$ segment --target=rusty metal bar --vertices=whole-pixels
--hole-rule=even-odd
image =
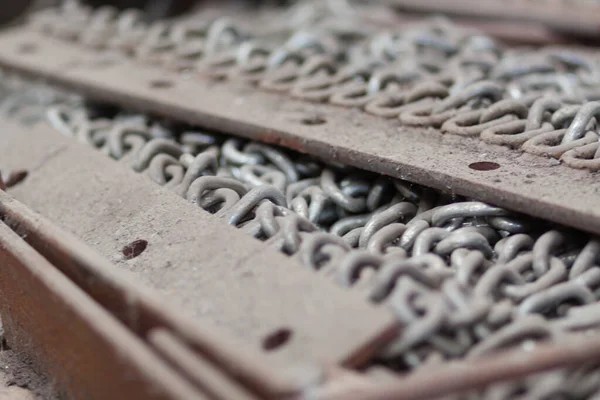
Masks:
[[[23,233],[17,224],[17,233],[4,223],[0,223],[0,258],[4,272],[0,284],[3,300],[0,306],[4,328],[11,346],[28,354],[46,369],[52,371],[53,377],[75,398],[104,399],[209,399],[161,361],[157,354],[96,303],[84,292],[61,274],[57,268],[39,254],[20,237]],[[0,212],[2,219],[19,217]],[[0,192],[4,204],[7,200],[5,193]]]
[[[502,44],[509,45],[534,45],[538,46],[547,45],[576,45],[581,46],[581,40],[561,33],[539,23],[532,23],[513,21],[507,21],[485,20],[460,16],[451,16],[452,22],[463,28],[477,32],[482,32],[499,40]],[[422,22],[424,17],[423,13],[416,13],[398,12],[395,19],[396,24],[406,24]]]
[[[34,75],[79,91],[91,98],[178,119],[205,127],[284,146],[320,157],[441,189],[595,233],[600,233],[600,207],[597,202],[600,182],[593,173],[556,165],[547,159],[480,142],[476,139],[441,134],[438,130],[399,126],[397,121],[371,117],[357,110],[297,101],[281,95],[259,92],[254,88],[231,82],[227,83],[211,82],[141,66],[127,60],[107,64],[101,55],[49,39],[27,30],[14,30],[0,35],[0,66],[25,74]],[[481,171],[468,168],[471,163],[492,160],[501,167],[493,171]],[[24,44],[35,44],[35,51],[20,52]]]
[[[450,363],[420,371],[392,382],[381,383],[370,381],[364,381],[359,385],[354,385],[351,391],[337,391],[332,394],[323,393],[319,398],[323,400],[346,399],[377,400],[386,400],[437,399],[450,394],[479,389],[498,382],[523,378],[527,376],[557,368],[577,366],[600,360],[600,337],[579,337],[556,344],[541,344],[530,352],[519,349],[502,352],[484,358]]]
[[[222,372],[201,358],[197,357],[189,351],[189,347],[178,338],[170,332],[161,328],[156,328],[149,332],[148,339],[155,349],[166,359],[181,370],[181,372],[187,374],[189,379],[196,383],[200,386],[216,400],[256,400],[258,398],[246,389],[238,385]]]
[[[153,337],[155,332],[169,332],[170,337],[179,344],[179,351],[187,351],[186,360],[193,360],[197,364],[201,364],[214,375],[223,375],[215,370],[219,369],[252,388],[270,398],[275,398],[293,393],[299,390],[268,367],[269,362],[260,356],[236,346],[235,342],[230,342],[211,327],[196,321],[190,321],[188,317],[168,304],[154,293],[135,283],[128,274],[122,273],[84,244],[48,221],[33,213],[26,207],[0,191],[0,214],[5,223],[21,236],[29,244],[37,249],[74,283],[119,319],[133,332],[146,340],[171,363],[178,364],[178,355],[168,354],[160,345],[156,345]],[[187,375],[194,374],[194,381],[199,381],[198,371],[186,370],[179,365],[181,372]],[[232,391],[236,386],[235,381],[228,381]],[[210,385],[211,381],[200,381],[201,385]]]
[[[564,32],[596,37],[600,34],[598,23],[600,16],[600,7],[588,4],[577,5],[572,2],[559,2],[555,1],[539,2],[532,1],[458,0],[379,0],[380,3],[396,7],[401,10],[416,11],[426,13],[439,13],[454,16],[472,17],[477,19],[502,20],[541,24]]]
[[[305,363],[318,363],[314,355],[327,362],[359,365],[368,359],[378,347],[393,339],[398,327],[392,312],[371,306],[356,293],[343,290],[288,258],[229,226],[202,210],[97,152],[60,135],[44,125],[30,130],[13,123],[3,122],[4,133],[0,149],[0,161],[3,170],[21,168],[29,171],[28,178],[10,190],[14,196],[84,239],[104,256],[114,261],[114,266],[75,246],[50,248],[47,256],[73,259],[66,274],[103,302],[133,329],[143,335],[156,327],[165,326],[194,350],[258,393],[273,397],[298,389],[266,367],[269,362],[284,367]],[[293,338],[278,350],[265,353],[258,359],[254,356],[242,357],[245,346],[250,354],[261,352],[264,335],[282,326],[293,329]],[[118,269],[132,270],[138,279],[155,288],[176,303],[170,307],[144,291],[128,279],[117,278]],[[32,218],[28,224],[19,224],[32,230],[26,238],[41,246],[55,236],[51,227],[41,230]],[[148,248],[134,260],[124,260],[119,251],[128,243],[139,238],[148,239]],[[220,325],[220,329],[238,338],[234,345],[222,341],[219,334],[194,319],[193,315]],[[6,214],[16,206],[1,205]],[[235,240],[237,252],[232,252],[228,245]],[[26,161],[19,155],[24,152],[30,155]],[[65,192],[74,198],[65,202]],[[96,277],[94,281],[87,280],[88,275]]]
[[[213,363],[237,380],[248,384],[248,386],[270,398],[276,398],[299,390],[268,367],[269,362],[261,357],[243,349],[239,349],[211,327],[196,321],[191,322],[187,316],[171,307],[155,294],[134,282],[128,274],[124,274],[81,242],[43,218],[33,213],[26,207],[0,191],[0,214],[5,223],[21,236],[73,282],[141,338],[148,341],[160,354],[165,352],[159,347],[154,345],[150,337],[155,330],[169,331],[174,338],[179,337],[180,348],[188,351],[188,359],[195,359],[197,363],[202,363],[214,371]],[[190,371],[183,370],[182,373],[189,375]],[[230,381],[230,386],[235,387],[236,383]],[[173,356],[166,358],[172,362]],[[204,361],[204,357],[211,361]]]

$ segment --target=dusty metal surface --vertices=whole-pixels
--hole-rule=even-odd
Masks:
[[[138,66],[126,60],[108,66],[94,67],[95,55],[62,43],[40,38],[38,34],[26,31],[13,31],[0,37],[0,63],[15,70],[37,75],[78,90],[95,99],[114,102],[136,109],[142,109],[179,119],[217,130],[225,131],[290,148],[340,162],[480,199],[494,204],[596,233],[600,233],[600,208],[597,201],[600,185],[596,175],[586,171],[573,170],[548,159],[479,142],[475,139],[444,135],[435,130],[401,126],[397,122],[368,116],[359,111],[305,103],[275,94],[257,92],[249,87],[233,83],[222,84],[187,78],[178,74]],[[468,168],[473,162],[492,161],[501,167],[491,172]],[[25,54],[19,52],[22,44],[36,42],[36,52]],[[153,82],[167,82],[168,87],[156,88]],[[314,124],[315,118],[325,123]]]
[[[254,400],[259,398],[259,397],[240,385],[209,362],[206,361],[189,351],[189,347],[180,339],[175,335],[165,329],[155,328],[149,332],[148,337],[149,342],[164,356],[167,361],[172,363],[176,367],[180,369],[194,382],[204,389],[213,398],[217,400]],[[256,360],[259,364],[262,360]]]
[[[273,360],[286,367],[308,352],[327,353],[325,364],[361,365],[368,359],[412,376],[382,387],[370,381],[360,391],[341,385],[341,397],[409,398],[434,397],[548,369],[596,359],[596,341],[580,342],[594,351],[582,352],[581,347],[528,349],[540,342],[565,343],[597,329],[600,242],[587,235],[526,218],[486,204],[452,197],[456,203],[445,204],[429,189],[393,181],[400,196],[388,204],[380,194],[391,180],[380,176],[372,186],[348,176],[337,181],[349,168],[326,166],[308,198],[287,193],[295,174],[312,165],[280,149],[230,138],[223,146],[197,150],[194,140],[214,139],[212,132],[192,140],[168,121],[145,125],[133,134],[114,121],[98,120],[93,108],[79,113],[55,109],[47,115],[56,131],[87,143],[216,216],[201,219],[165,199],[136,184],[126,189],[113,189],[128,179],[122,165],[119,171],[54,137],[44,143],[41,131],[30,151],[41,155],[32,162],[24,161],[7,149],[24,149],[28,138],[13,138],[4,150],[10,168],[26,168],[8,178],[6,186],[47,215],[60,220],[120,266],[125,267],[199,315],[206,315],[238,337],[251,325],[250,347],[262,347]],[[596,64],[592,57],[583,61],[573,53],[549,53],[525,66],[535,79],[527,104],[501,97],[524,88],[512,83],[501,89],[485,81],[469,85],[470,74],[459,74],[439,98],[427,98],[412,110],[391,117],[432,127],[413,128],[366,116],[364,104],[374,81],[378,97],[383,75],[376,74],[347,91],[329,75],[324,79],[336,89],[318,100],[346,106],[361,103],[355,110],[293,101],[289,96],[259,93],[253,78],[245,85],[226,73],[213,82],[193,62],[184,73],[138,66],[119,53],[76,53],[51,39],[42,49],[32,43],[35,37],[17,33],[9,42],[17,54],[4,63],[19,72],[42,75],[94,98],[285,146],[381,172],[466,194],[598,233],[597,174],[560,167],[558,159],[574,168],[599,169],[597,102]],[[165,359],[214,398],[251,398],[256,394],[269,396],[296,393],[320,382],[320,366],[297,384],[274,379],[270,370],[252,372],[252,358],[238,358],[200,334],[200,351],[209,361],[190,353],[188,331],[173,333],[144,316],[141,331]],[[342,307],[321,308],[330,299],[315,293],[332,287],[320,284],[307,296],[321,299],[318,305],[300,295],[314,284],[293,284],[288,270],[277,276],[276,294],[287,301],[274,307],[255,293],[272,287],[265,270],[274,271],[277,263],[302,269],[297,260],[349,289],[354,303],[362,307],[360,296],[390,306],[405,329],[392,341],[397,323],[371,317],[372,309],[360,308],[362,323],[376,326],[358,329],[335,341],[324,340],[321,328],[314,334],[314,325],[355,327],[340,316]],[[247,250],[245,241],[239,258],[229,247],[190,226],[195,221],[212,233],[217,216],[298,260]],[[319,225],[314,194],[322,191],[345,204],[335,226]],[[484,144],[486,132],[502,136],[505,145],[553,157],[546,159]],[[241,211],[231,217],[210,208],[218,191]],[[211,187],[190,197],[188,174]],[[489,60],[474,59],[475,71],[486,77]],[[194,170],[192,160],[211,159],[216,167]],[[540,83],[550,94],[557,83],[561,99],[536,93]],[[9,116],[20,104],[13,98],[1,105]],[[560,68],[568,68],[577,84],[565,84]],[[314,314],[319,306],[319,319],[298,324],[297,318]],[[216,157],[231,158],[242,160],[231,168]],[[520,73],[518,63],[508,66],[507,76]],[[281,230],[273,224],[294,221],[292,228]],[[229,377],[240,378],[244,386],[230,385]],[[506,347],[524,349],[492,356]],[[449,360],[466,358],[457,370]],[[188,251],[190,242],[201,246],[197,253]],[[61,62],[45,62],[58,51]],[[315,364],[313,355],[300,358],[307,364]],[[237,27],[223,30],[236,39]],[[302,300],[299,309],[285,296]],[[318,233],[316,226],[342,237]],[[357,206],[364,197],[373,207]],[[233,53],[241,57],[246,42]],[[127,315],[120,317],[129,324],[136,322]],[[255,274],[257,263],[268,267]],[[375,130],[365,141],[365,129]],[[300,239],[315,246],[298,246]],[[118,75],[129,72],[127,83]],[[192,266],[202,261],[201,273]],[[186,293],[202,288],[202,295]],[[158,139],[148,129],[160,130]],[[75,277],[81,265],[70,270]],[[220,237],[231,236],[224,228]],[[110,301],[120,311],[119,301]],[[358,342],[349,339],[358,332]]]
[[[600,16],[600,7],[592,2],[564,1],[505,1],[485,0],[481,1],[473,0],[447,0],[443,1],[431,0],[377,0],[381,3],[392,5],[407,10],[431,13],[437,13],[466,16],[484,19],[498,20],[521,21],[531,23],[540,23],[553,28],[572,33],[582,34],[597,37],[600,32],[597,21]]]
[[[31,247],[14,231],[2,222],[0,226],[0,250],[4,271],[1,286],[3,323],[12,346],[35,357],[43,367],[53,370],[54,376],[75,398],[172,399],[203,399],[203,395],[169,368],[165,367],[150,349],[64,276],[58,270]],[[1,194],[3,203],[11,202],[5,195]],[[126,369],[125,375],[116,365]],[[2,213],[3,219],[8,218]]]
[[[598,325],[593,293],[597,280],[598,242],[578,234],[551,230],[540,232],[535,227],[540,221],[516,219],[504,210],[474,202],[456,201],[430,209],[434,202],[427,194],[436,196],[423,188],[404,186],[405,182],[395,181],[403,200],[377,210],[356,228],[339,238],[332,234],[337,231],[333,226],[329,234],[305,231],[301,241],[324,240],[325,247],[332,244],[339,254],[324,263],[311,261],[321,257],[320,251],[301,244],[298,253],[306,266],[334,279],[337,283],[365,293],[371,301],[389,303],[398,313],[399,320],[406,325],[403,335],[376,357],[413,368],[418,376],[448,359],[479,357],[496,351],[506,345],[513,347],[539,340],[559,341],[584,329],[593,329]],[[159,121],[124,112],[108,119],[92,106],[75,105],[59,106],[61,95],[47,109],[48,118],[55,130],[74,140],[80,140],[121,161],[124,166],[136,168],[155,183],[179,193],[182,185],[192,187],[196,184],[184,178],[191,171],[198,175],[197,184],[209,178],[217,191],[231,186],[234,175],[239,185],[249,185],[258,189],[265,184],[245,175],[236,175],[236,168],[222,160],[255,159],[261,154],[269,155],[278,165],[263,160],[252,165],[264,167],[274,177],[290,168],[300,170],[311,165],[318,170],[318,162],[274,147],[248,143],[210,132],[199,132],[191,126],[179,133],[172,121]],[[21,108],[10,113],[12,118],[30,121],[43,118],[37,101],[28,98],[33,92],[44,98],[52,98],[39,87],[28,95],[16,93],[6,101],[21,104]],[[468,388],[474,386],[472,377],[466,373],[461,378],[456,376],[428,389],[441,394],[453,388]],[[184,159],[192,157],[206,165],[207,159],[216,159],[219,154],[221,168],[196,171]],[[479,379],[481,385],[504,378],[504,371],[486,366],[487,373]],[[123,132],[128,132],[130,144],[135,136],[140,142],[124,154],[117,152]],[[361,191],[368,198],[379,190],[386,190],[380,177],[372,176],[371,180],[379,183]],[[348,178],[359,172],[343,169],[348,176],[340,186],[356,190],[361,184]],[[309,178],[312,190],[328,190],[327,179],[322,178],[320,187]],[[392,222],[398,219],[404,221],[403,213],[416,211],[417,215],[406,224]],[[179,161],[171,159],[169,172],[160,161],[182,152]],[[273,178],[272,185],[289,194],[290,187]],[[413,296],[428,301],[426,306],[409,304]],[[298,197],[292,195],[292,210],[303,215],[305,210],[293,206]],[[572,299],[584,303],[571,308],[567,305]],[[524,367],[537,371],[535,363],[526,362]],[[342,245],[344,241],[361,250],[350,250]],[[412,245],[406,246],[417,228],[418,233]],[[145,164],[151,152],[150,167],[142,171]],[[271,204],[267,198],[256,212]],[[360,219],[360,214],[338,220]],[[451,252],[449,265],[443,260]],[[449,332],[458,332],[457,337],[448,336]],[[409,313],[421,313],[422,319]],[[198,206],[211,209],[199,201]]]
[[[580,337],[576,338],[567,338],[562,343],[553,345],[541,345],[529,351],[517,350],[508,351],[476,360],[465,361],[449,364],[441,368],[434,368],[399,379],[394,382],[389,381],[385,384],[380,384],[375,381],[363,381],[360,386],[355,386],[349,391],[340,390],[343,393],[323,394],[323,399],[348,399],[383,400],[439,399],[443,396],[480,389],[495,383],[521,378],[544,371],[555,370],[562,367],[572,367],[584,365],[591,362],[597,363],[600,359],[600,340],[596,337]]]
[[[47,11],[32,18],[29,28],[66,43],[74,43],[103,56],[110,54],[113,62],[119,62],[119,57],[150,67],[159,67],[166,71],[179,71],[189,78],[196,74],[209,80],[246,82],[258,91],[276,91],[304,101],[323,103],[354,109],[379,117],[398,120],[405,126],[439,128],[443,134],[478,138],[485,143],[503,146],[554,159],[572,168],[596,171],[600,168],[600,157],[594,123],[600,88],[600,64],[595,52],[567,47],[550,47],[532,51],[525,48],[505,48],[477,32],[468,32],[444,19],[434,19],[391,31],[374,28],[366,15],[390,9],[367,7],[355,8],[346,3],[327,2],[322,6],[307,1],[298,5],[309,9],[292,9],[272,15],[266,31],[238,21],[230,22],[225,16],[212,22],[203,12],[188,21],[173,21],[151,26],[131,11],[112,16],[101,10],[92,10],[72,5]],[[291,28],[275,22],[283,18],[291,18]],[[167,82],[154,82],[155,88],[167,88]],[[323,121],[310,121],[314,125]]]
[[[542,24],[528,23],[524,23],[517,21],[512,21],[482,20],[465,16],[451,16],[444,15],[458,25],[467,29],[471,29],[476,32],[485,34],[497,39],[502,43],[509,46],[520,45],[531,45],[535,46],[552,45],[581,45],[581,43],[569,36],[553,30],[549,27]],[[423,20],[423,14],[419,14],[398,12],[397,24],[404,24],[417,23]]]
[[[595,264],[600,256],[600,246],[593,238],[479,202],[447,197],[433,190],[350,168],[324,164],[313,158],[280,148],[242,140],[229,136],[121,110],[116,115],[103,113],[101,106],[83,105],[77,97],[48,88],[23,83],[23,87],[7,97],[0,105],[21,104],[6,115],[23,123],[43,123],[45,117],[56,131],[73,140],[81,141],[144,175],[154,183],[172,191],[229,224],[287,255],[295,257],[306,267],[342,286],[362,292],[372,302],[389,305],[407,330],[376,356],[400,367],[421,368],[432,362],[491,352],[514,336],[526,341],[532,335],[555,340],[578,329],[596,326],[596,320],[589,316],[594,313]],[[567,306],[572,291],[584,305],[570,310]],[[427,300],[423,306],[412,305],[413,295]],[[215,204],[214,197],[227,193],[222,204]],[[453,331],[461,332],[457,338],[446,336]],[[140,246],[136,240],[127,255]],[[554,321],[554,313],[567,319]],[[39,99],[49,100],[42,107]]]
[[[297,383],[279,375],[269,367],[269,362],[252,351],[241,348],[208,324],[190,319],[184,311],[177,310],[158,295],[138,283],[130,274],[120,271],[80,241],[5,194],[1,193],[0,209],[5,223],[18,232],[28,244],[35,248],[75,285],[128,327],[131,332],[144,340],[186,377],[193,377],[192,382],[203,388],[214,384],[214,376],[220,376],[221,381],[228,380],[229,387],[234,391],[238,382],[268,398],[285,396],[298,390]],[[162,332],[178,343],[178,352],[155,343],[153,332]],[[185,363],[194,362],[205,366],[203,371],[190,371]],[[54,373],[60,373],[60,368],[50,365]],[[237,388],[238,393],[244,393],[243,388]],[[214,390],[209,390],[210,396],[215,396]]]
[[[286,366],[314,362],[314,354],[319,354],[321,360],[352,365],[363,362],[382,341],[390,340],[394,336],[397,325],[391,312],[370,306],[357,294],[338,288],[282,255],[262,245],[173,194],[156,187],[150,182],[96,152],[41,126],[30,131],[12,124],[0,145],[3,169],[24,169],[30,171],[27,179],[13,189],[14,196],[39,212],[77,235],[121,268],[132,271],[142,282],[155,288],[197,317],[206,318],[251,348],[260,350],[267,335],[284,328],[294,331],[290,341],[275,351],[267,352],[268,356]],[[121,254],[122,247],[138,239],[148,240],[148,247],[140,256],[126,261]],[[18,155],[26,151],[30,156],[26,161]],[[231,251],[230,242],[235,241],[236,251]]]
[[[527,351],[519,350],[510,350],[497,354],[467,361],[459,361],[438,367],[431,367],[406,376],[395,376],[378,368],[371,368],[361,373],[336,368],[329,371],[329,381],[311,392],[312,396],[323,400],[344,399],[396,400],[427,399],[463,400],[468,399],[519,399],[521,395],[530,395],[533,400],[555,395],[576,398],[596,399],[599,393],[597,380],[600,344],[597,337],[571,337],[558,344],[540,344]]]

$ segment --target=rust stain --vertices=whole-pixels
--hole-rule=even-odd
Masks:
[[[299,152],[306,153],[307,152],[304,145],[303,146],[302,141],[296,138],[288,137],[283,137],[278,133],[273,132],[269,131],[263,131],[256,136],[256,140],[260,141],[264,143],[272,144],[282,146]]]

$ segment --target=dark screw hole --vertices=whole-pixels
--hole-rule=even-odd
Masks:
[[[30,54],[34,53],[38,50],[38,46],[36,44],[32,43],[23,43],[18,46],[17,51],[20,54]]]
[[[310,117],[306,117],[300,120],[301,124],[312,126],[325,124],[327,122],[325,118],[318,116],[312,116]]]
[[[481,171],[487,171],[494,170],[500,168],[500,164],[493,162],[486,161],[482,161],[480,162],[476,162],[469,164],[469,168],[474,170]]]
[[[5,188],[10,188],[14,186],[15,186],[21,182],[28,176],[28,172],[24,170],[17,170],[11,172],[8,177],[4,183]]]
[[[173,86],[173,82],[168,80],[155,80],[150,82],[150,86],[151,88],[160,89],[165,89],[169,88]]]
[[[123,248],[122,252],[126,261],[137,257],[147,248],[148,242],[145,240],[136,240]]]
[[[292,331],[287,328],[281,328],[265,337],[263,341],[263,349],[267,351],[275,350],[286,344],[290,340],[292,335]]]

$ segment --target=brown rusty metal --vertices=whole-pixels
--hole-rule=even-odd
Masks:
[[[567,33],[596,37],[600,34],[600,26],[597,22],[600,18],[600,8],[596,5],[563,1],[523,1],[507,0],[503,1],[487,0],[480,1],[474,0],[379,0],[380,3],[393,6],[401,10],[429,13],[439,13],[454,16],[469,17],[479,19],[487,19],[495,21],[503,20],[539,24]]]
[[[17,232],[0,222],[0,256],[3,272],[0,282],[2,322],[9,342],[13,348],[28,354],[47,370],[53,371],[53,377],[74,398],[105,399],[208,399],[172,369],[165,365],[151,348],[130,332],[109,313],[92,300],[89,296],[60,273],[58,269],[26,243],[20,236],[24,234],[17,223]],[[3,203],[10,202],[6,195],[0,193]],[[18,217],[2,214],[3,219]]]
[[[447,16],[453,23],[462,28],[493,37],[500,41],[504,45],[512,46],[519,45],[533,45],[537,46],[552,45],[574,45],[581,46],[582,42],[580,37],[574,37],[550,28],[540,23],[535,23],[504,20],[485,20],[458,15]],[[391,29],[394,25],[403,24],[421,23],[428,13],[409,12],[402,10],[393,14],[395,17],[394,24],[389,24]]]
[[[238,380],[260,393],[270,398],[277,398],[299,390],[268,366],[269,362],[258,355],[239,348],[208,325],[190,319],[182,312],[176,310],[157,295],[136,283],[129,275],[121,272],[77,239],[31,211],[23,205],[5,194],[0,192],[0,214],[5,222],[31,245],[37,248],[47,260],[52,260],[55,267],[123,323],[141,338],[147,338],[149,344],[169,362],[173,364],[185,375],[194,377],[193,381],[200,385],[211,385],[215,375],[227,375],[236,379],[227,381],[231,390],[245,391],[241,388],[236,389]],[[203,365],[212,374],[207,382],[204,375],[198,376],[200,372],[187,370],[178,362],[179,354],[170,354],[153,340],[154,332],[165,332],[179,344],[179,351],[186,351],[185,361]]]
[[[193,321],[181,311],[177,311],[174,306],[167,303],[156,294],[135,282],[130,275],[120,271],[80,241],[36,214],[20,203],[3,193],[0,193],[0,213],[5,223],[22,237],[74,283],[123,323],[133,332],[141,338],[147,338],[149,344],[160,353],[166,353],[159,346],[155,346],[151,337],[153,332],[157,330],[170,333],[187,352],[187,359],[195,359],[197,363],[203,363],[209,371],[219,369],[233,378],[229,383],[233,391],[239,381],[269,398],[276,398],[299,390],[268,366],[269,362],[258,355],[236,347],[235,341],[229,342],[221,333],[204,323]],[[195,382],[202,386],[212,382],[199,382],[197,370]],[[178,357],[171,356],[164,356],[171,364]],[[188,371],[178,366],[182,373],[188,376],[194,371]]]
[[[474,30],[499,39],[503,44],[512,45],[534,45],[538,46],[547,45],[563,45],[580,44],[580,42],[574,38],[560,33],[549,28],[541,24],[521,23],[506,21],[485,21],[466,18],[454,17],[450,19],[460,26]]]
[[[148,337],[149,341],[157,351],[161,353],[163,357],[188,376],[188,378],[200,386],[216,400],[255,400],[259,398],[232,380],[220,370],[210,363],[196,356],[189,351],[189,347],[178,338],[170,332],[161,328],[156,328],[149,332]]]
[[[422,370],[402,378],[398,378],[393,382],[368,379],[361,376],[354,375],[350,386],[341,389],[335,386],[335,379],[329,389],[326,385],[316,397],[322,400],[352,399],[371,400],[386,400],[437,399],[447,395],[480,389],[495,383],[517,379],[553,369],[583,365],[600,360],[600,337],[579,337],[567,339],[559,344],[539,344],[536,348],[526,351],[522,349],[509,350],[476,360],[460,361],[444,364]]]
[[[42,77],[80,92],[91,98],[178,119],[205,127],[284,146],[319,157],[441,189],[595,233],[600,233],[600,209],[597,200],[600,189],[600,182],[593,173],[568,168],[545,158],[483,143],[474,139],[442,134],[437,130],[400,126],[397,121],[371,117],[359,111],[297,101],[281,95],[261,92],[242,84],[211,82],[137,65],[125,59],[110,65],[98,65],[98,55],[66,44],[43,38],[39,34],[25,30],[16,30],[0,36],[0,65],[21,73]],[[493,171],[480,171],[469,168],[471,163],[492,160],[501,167]],[[18,53],[24,43],[36,43],[36,52],[25,54]],[[152,83],[158,80],[169,83],[158,89]],[[317,115],[319,124],[311,123]]]
[[[101,296],[119,315],[145,334],[156,325],[157,315],[166,320],[188,345],[257,391],[264,390],[271,394],[288,390],[284,382],[278,385],[270,381],[271,374],[256,366],[251,356],[239,363],[236,346],[218,345],[217,333],[204,337],[197,332],[212,331],[208,328],[194,329],[193,316],[210,321],[235,339],[239,346],[255,353],[262,352],[263,340],[272,332],[282,328],[290,329],[293,333],[290,341],[277,350],[263,353],[264,359],[280,367],[288,367],[300,364],[317,364],[319,360],[353,366],[365,362],[377,349],[395,336],[398,326],[391,311],[370,305],[357,293],[343,290],[294,261],[222,222],[206,212],[102,155],[44,126],[30,130],[7,122],[0,148],[0,162],[3,168],[20,168],[30,171],[27,179],[10,191],[14,196],[83,239],[115,264],[117,268],[131,271],[137,279],[159,291],[163,297],[170,298],[193,317],[175,319],[173,310],[158,306],[159,301],[143,296],[152,306],[141,303],[132,321],[127,306],[132,288],[120,286],[107,293],[104,287],[96,288]],[[120,252],[127,244],[140,239],[148,240],[148,246],[140,256],[129,261]],[[90,260],[82,265],[102,276],[110,268],[98,260]],[[74,279],[82,274],[74,266],[69,274]],[[38,243],[51,239],[52,235],[49,231]],[[28,159],[16,155],[27,151]],[[113,286],[119,282],[115,279],[110,279]],[[142,318],[144,309],[150,316]]]

